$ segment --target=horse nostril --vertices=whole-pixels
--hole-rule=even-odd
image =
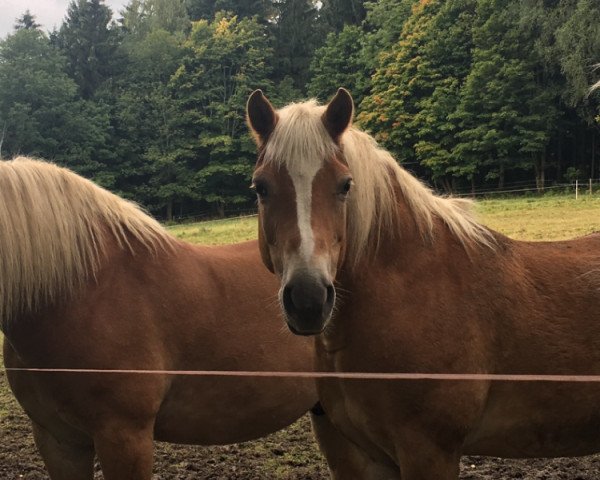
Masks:
[[[327,294],[326,301],[326,305],[331,306],[329,307],[333,306],[333,304],[335,300],[335,289],[333,285],[328,285],[326,288]]]
[[[295,310],[294,307],[294,303],[292,297],[292,287],[288,285],[286,285],[283,290],[283,305],[285,310],[291,313],[291,312]]]

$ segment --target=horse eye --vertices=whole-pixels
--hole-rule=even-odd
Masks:
[[[250,187],[255,190],[256,194],[261,198],[264,199],[268,194],[268,190],[265,184],[261,182],[256,182]]]
[[[350,178],[346,180],[341,189],[342,196],[343,195],[347,195],[351,188],[353,184],[353,180]]]

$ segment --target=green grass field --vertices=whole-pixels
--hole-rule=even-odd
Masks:
[[[257,234],[257,220],[256,215],[226,219],[177,225],[166,227],[176,237],[187,242],[214,245],[239,242],[256,238]]]
[[[573,195],[569,196],[552,196],[478,201],[476,207],[482,222],[492,228],[516,239],[527,240],[556,240],[567,239],[588,234],[600,230],[600,195],[582,195],[576,200]]]

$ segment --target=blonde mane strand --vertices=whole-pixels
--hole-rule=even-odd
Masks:
[[[120,198],[68,170],[47,162],[22,157],[9,161],[0,161],[0,326],[6,327],[9,321],[17,315],[29,313],[69,295],[89,277],[94,275],[105,252],[106,234],[111,235],[122,248],[133,250],[130,239],[135,239],[144,247],[154,252],[174,246],[175,239],[168,234],[159,223],[148,216],[136,205]]]

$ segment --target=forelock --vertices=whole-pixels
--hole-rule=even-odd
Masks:
[[[321,106],[314,100],[301,103],[293,103],[278,111],[278,122],[264,149],[264,162],[285,165],[289,171],[303,170],[310,165],[320,164],[326,159],[331,157],[337,152],[338,148],[324,126],[321,118],[325,110],[325,106]]]

